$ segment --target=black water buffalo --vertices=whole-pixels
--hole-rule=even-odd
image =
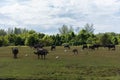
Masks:
[[[51,51],[56,49],[56,46],[54,45],[51,46]]]
[[[64,45],[64,48],[70,49],[70,47],[67,43],[67,45]]]
[[[89,45],[89,46],[86,44],[85,43],[82,47],[83,51],[85,49],[93,49],[91,50],[99,49],[100,45],[98,44]]]
[[[36,49],[39,48],[43,48],[44,46],[44,44],[40,43],[39,44],[35,44],[33,47]]]
[[[46,55],[48,54],[48,50],[47,49],[39,48],[39,50],[38,48],[36,52],[34,52],[37,56],[38,54],[38,59],[39,59],[41,55],[41,59],[45,59]]]
[[[93,44],[93,47],[96,49],[100,49],[98,48],[102,45],[97,44]]]
[[[15,60],[17,57],[17,53],[18,55],[19,51],[17,47],[13,48],[12,47],[12,52],[14,56]]]
[[[97,49],[98,50],[100,46],[101,48],[101,45],[99,44],[92,44],[94,45],[90,45],[89,48],[90,49],[94,50]]]
[[[107,47],[109,51],[110,50],[115,50],[115,45],[113,44],[108,44],[103,46],[105,47],[103,48]]]
[[[95,49],[94,45],[91,45],[90,44],[89,49],[94,50],[95,50]]]
[[[83,51],[85,49],[88,49],[87,43],[86,45],[85,43],[82,47]]]
[[[78,50],[77,49],[73,49],[73,53],[76,54],[78,54]]]

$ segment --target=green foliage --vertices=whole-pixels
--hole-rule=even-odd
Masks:
[[[111,36],[107,33],[106,33],[102,35],[100,40],[102,45],[112,44],[111,40]]]
[[[26,39],[25,44],[25,45],[30,46],[32,46],[38,43],[39,43],[39,39],[37,34],[35,33],[31,34],[30,33]]]
[[[0,29],[0,36],[5,36],[7,34],[5,30],[4,29]]]
[[[82,29],[79,33],[78,35],[79,41],[80,39],[81,44],[87,43],[87,39],[91,36],[90,35],[86,30]]]
[[[112,43],[116,45],[118,45],[118,39],[115,37],[112,38]]]
[[[8,46],[9,42],[6,36],[5,37],[1,36],[0,37],[0,46]]]
[[[32,34],[37,33],[33,30],[28,31],[29,34]]]
[[[15,45],[15,40],[17,35],[15,34],[8,34],[7,36],[9,43],[9,45]]]
[[[52,35],[47,35],[43,33],[37,33],[36,31],[32,30],[28,30],[20,28],[16,28],[16,26],[14,29],[10,28],[9,27],[7,31],[6,31],[2,29],[0,31],[0,38],[1,36],[0,42],[0,46],[15,45],[24,45],[33,46],[35,44],[42,43],[46,45],[47,46],[51,46],[49,45],[53,44],[57,46],[61,46],[64,43],[70,43],[68,44],[75,46],[73,45],[79,46],[77,45],[88,44],[100,44],[104,45],[109,44],[116,44],[116,45],[120,44],[120,34],[117,34],[113,32],[109,32],[105,33],[94,34],[94,28],[93,24],[89,24],[87,23],[84,27],[84,28],[80,30],[79,28],[76,32],[78,32],[78,33],[75,33],[73,27],[71,26],[64,25],[60,28],[59,29],[60,34]],[[77,31],[79,30],[79,32]]]
[[[15,40],[15,45],[24,45],[24,41],[21,36],[17,36]]]
[[[60,46],[62,43],[62,39],[60,35],[58,33],[57,35],[53,35],[51,36],[53,40],[53,44]]]
[[[45,46],[49,46],[52,45],[53,41],[52,37],[51,37],[47,35],[45,35],[42,40],[43,40],[43,42]]]
[[[3,44],[3,40],[1,36],[0,39],[0,48]]]

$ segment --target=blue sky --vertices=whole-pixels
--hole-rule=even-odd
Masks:
[[[104,32],[113,32],[120,33],[120,0],[0,0],[0,28],[5,29],[6,29],[10,27],[17,27],[31,29],[38,31],[36,32],[41,32],[49,34],[52,34],[59,33],[58,28],[59,28],[64,24],[68,25],[69,26],[73,26],[74,30],[75,29],[78,27],[83,28],[86,23],[93,24],[94,24],[95,32],[95,33]]]

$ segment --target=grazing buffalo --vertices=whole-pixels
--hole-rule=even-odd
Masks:
[[[95,50],[95,49],[94,45],[91,45],[90,44],[89,49],[94,50]]]
[[[43,48],[44,46],[44,44],[40,43],[42,44],[38,43],[40,44],[36,44],[33,46],[35,49],[39,48]]]
[[[103,46],[108,48],[108,50],[115,50],[115,45],[113,44],[108,44]]]
[[[98,48],[102,45],[97,44],[93,44],[93,45],[95,49],[100,49]]]
[[[41,55],[41,59],[45,59],[45,57],[48,53],[48,50],[41,48],[39,48],[39,50],[38,48],[36,52],[34,52],[37,56],[38,54],[38,59],[39,59]]]
[[[87,43],[86,45],[85,43],[82,47],[83,51],[85,49],[88,49]]]
[[[70,46],[68,45],[64,45],[64,48],[70,49]]]
[[[54,45],[51,46],[51,51],[56,49],[56,46]]]
[[[12,48],[12,52],[14,56],[15,60],[17,57],[17,55],[19,52],[18,48],[14,47],[16,48]]]
[[[95,44],[87,46],[87,44],[84,44],[82,47],[83,51],[85,49],[93,49],[91,50],[99,49],[100,45],[99,44]]]
[[[78,54],[78,50],[77,49],[73,49],[73,53],[76,54]]]

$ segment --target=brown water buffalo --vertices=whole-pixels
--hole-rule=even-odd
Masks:
[[[73,53],[76,54],[78,54],[78,50],[77,49],[73,49]]]

